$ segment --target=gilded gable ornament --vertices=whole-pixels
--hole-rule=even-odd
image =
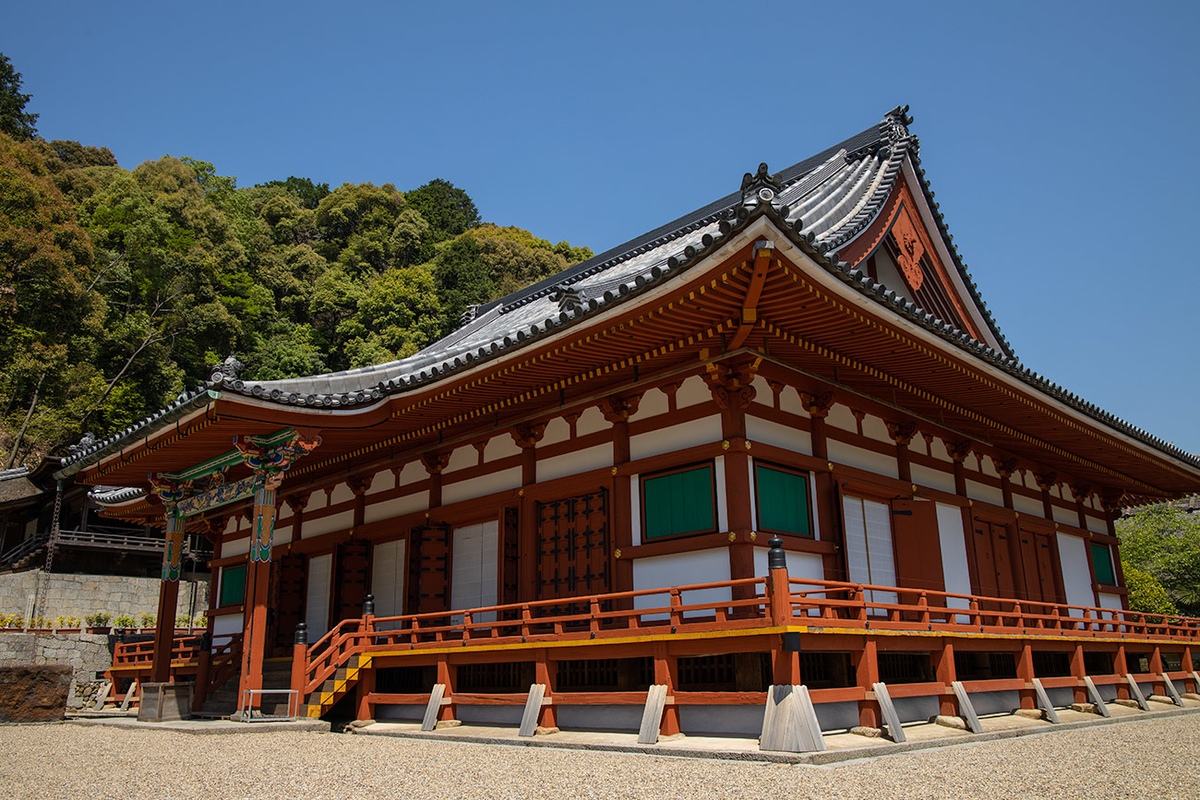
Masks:
[[[906,280],[914,291],[919,290],[924,280],[920,262],[925,252],[925,246],[906,208],[902,210],[897,216],[892,229],[892,235],[896,242],[899,252],[898,258],[900,266]]]

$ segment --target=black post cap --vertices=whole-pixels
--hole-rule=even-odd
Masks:
[[[774,534],[768,542],[770,549],[768,553],[768,570],[782,569],[786,570],[786,556],[782,546],[784,541],[778,536]]]
[[[363,616],[373,616],[375,612],[374,595],[369,593],[365,595],[363,606]]]
[[[301,622],[297,625],[295,633],[294,643],[300,645],[308,645],[307,626],[305,622]]]

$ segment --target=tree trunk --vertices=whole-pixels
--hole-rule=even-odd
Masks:
[[[32,400],[22,425],[15,439],[12,450],[6,464],[6,469],[12,468],[14,463],[20,446],[36,405],[40,389],[47,372],[43,372],[38,381],[33,394]]]

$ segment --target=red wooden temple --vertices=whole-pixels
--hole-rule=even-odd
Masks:
[[[148,419],[65,460],[60,475],[105,487],[110,515],[160,523],[168,539],[161,603],[173,609],[182,536],[200,530],[214,542],[209,635],[175,643],[165,621],[153,644],[118,651],[114,676],[196,681],[197,708],[224,682],[257,705],[266,672],[282,672],[312,717],[417,718],[438,686],[441,720],[516,721],[532,684],[542,686],[541,726],[635,726],[650,685],[667,686],[662,732],[756,730],[770,686],[805,685],[825,729],[880,725],[879,682],[907,717],[960,713],[956,682],[996,706],[1034,708],[1037,681],[1061,704],[1089,699],[1088,679],[1107,698],[1131,696],[1130,676],[1156,693],[1199,690],[1193,657],[1200,621],[1129,612],[1113,522],[1125,507],[1200,491],[1200,460],[1079,398],[1020,364],[984,305],[947,232],[923,171],[906,109],[895,109],[879,124],[777,174],[762,166],[727,197],[509,297],[469,310],[459,330],[410,358],[362,370],[277,381],[243,381],[234,359],[214,368],[212,379]]]

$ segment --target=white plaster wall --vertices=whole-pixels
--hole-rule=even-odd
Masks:
[[[693,421],[639,434],[631,437],[630,445],[631,459],[636,460],[702,444],[721,440],[721,424],[719,416],[715,415]]]
[[[352,527],[354,518],[354,511],[350,509],[342,512],[312,520],[305,519],[302,528],[302,538],[307,539],[333,532],[348,530]]]
[[[421,491],[413,494],[397,498],[384,502],[366,506],[364,510],[364,523],[371,523],[411,513],[427,510],[429,497],[428,491]],[[308,535],[307,522],[304,527],[305,539]]]
[[[478,463],[478,453],[473,446],[467,445],[466,446],[458,447],[452,451],[446,466],[443,470],[443,474],[450,473],[460,470],[476,466]]]
[[[866,415],[863,421],[863,435],[875,440],[892,446],[896,445],[889,435],[886,424],[882,419],[871,415]]]
[[[484,463],[490,462],[521,455],[521,449],[508,433],[503,433],[497,436],[487,440],[487,445],[484,446]]]
[[[238,527],[239,516],[232,516],[227,521],[223,533],[228,534],[235,533]]]
[[[1107,533],[1108,531],[1107,526],[1104,520],[1089,514],[1086,515],[1087,529],[1095,533]]]
[[[849,465],[893,478],[898,478],[898,466],[895,458],[834,440],[830,438],[827,443],[830,459],[835,462]]]
[[[997,505],[1003,505],[1003,494],[1000,489],[982,484],[968,479],[966,483],[967,496],[971,498],[985,501]]]
[[[725,531],[729,530],[728,519],[727,500],[725,464],[723,455],[714,459],[714,487],[717,510],[717,518],[716,522],[718,531]]]
[[[570,438],[570,426],[566,419],[562,417],[555,417],[548,421],[541,440],[539,441],[538,446],[542,447],[551,445],[566,441]]]
[[[611,425],[608,421],[604,419],[603,415],[598,408],[591,406],[584,410],[576,422],[576,436],[583,436],[609,429]]]
[[[406,463],[400,468],[395,481],[395,486],[398,487],[423,480],[429,476],[424,467],[419,460],[414,460]]]
[[[1077,522],[1077,515],[1073,510],[1059,507],[1060,506],[1052,506],[1053,519],[1057,522],[1074,526]]]
[[[768,444],[795,452],[812,455],[811,437],[808,431],[792,428],[776,422],[747,415],[746,420],[747,437],[753,441]]]
[[[993,458],[980,456],[979,458],[980,466],[980,470],[984,475],[995,478],[1000,478],[999,474],[995,468]]]
[[[631,516],[631,541],[634,546],[642,544],[641,533],[640,475],[633,474],[630,479],[631,509],[633,510]]]
[[[293,527],[290,525],[276,527],[273,532],[272,546],[276,545],[285,544],[291,542],[293,538]]]
[[[314,491],[310,496],[305,508],[306,514],[326,508],[329,504],[325,491]]]
[[[774,394],[767,380],[761,376],[756,375],[752,381],[752,385],[755,390],[754,402],[770,407],[774,407]]]
[[[711,392],[704,380],[698,376],[691,376],[683,381],[676,395],[676,406],[680,409],[712,400]]]
[[[812,553],[793,552],[789,551],[786,554],[787,569],[789,577],[796,579],[821,581],[825,580],[822,556]],[[765,577],[769,575],[768,564],[768,557],[769,549],[765,547],[754,547],[754,557],[755,575],[759,577]]]
[[[392,489],[395,485],[395,477],[391,470],[385,469],[376,473],[373,477],[370,485],[367,490],[366,494],[369,495]]]
[[[243,618],[241,614],[228,614],[228,615],[213,616],[213,632],[214,640],[218,637],[241,633],[243,632]],[[214,646],[224,644],[226,640],[214,641]]]
[[[290,520],[293,515],[290,505],[281,500],[276,510],[276,529],[277,531],[283,522]]]
[[[250,536],[245,537],[230,541],[227,540],[222,543],[222,549],[221,553],[222,557],[229,557],[248,554],[250,545]]]
[[[1092,588],[1092,578],[1089,570],[1086,548],[1087,544],[1082,538],[1059,532],[1057,536],[1062,567],[1064,587],[1069,605],[1092,607],[1096,604]]]
[[[470,479],[444,483],[442,490],[443,505],[447,505],[497,492],[520,488],[522,479],[522,470],[519,466],[483,475]]]
[[[637,412],[629,417],[630,421],[634,421],[667,413],[669,409],[669,400],[665,393],[655,387],[646,391],[640,401]]]
[[[537,481],[545,481],[612,465],[613,457],[612,444],[606,443],[562,455],[537,461]]]
[[[803,406],[798,389],[787,385],[782,391],[780,397],[780,407],[783,411],[803,417],[807,418],[810,416]]]
[[[1099,592],[1100,607],[1119,611],[1123,610],[1123,608],[1120,595],[1109,593]]]
[[[971,594],[971,586],[964,532],[962,511],[959,507],[938,503],[936,509],[940,549],[945,587],[947,592],[967,595]],[[948,597],[950,607],[969,608],[969,601]]]
[[[1043,513],[1042,503],[1037,499],[1014,493],[1013,496],[1013,503],[1014,509],[1020,513],[1041,518]]]
[[[930,453],[931,457],[949,464],[953,464],[953,460],[949,456],[946,449],[946,444],[944,440],[936,437],[930,445]]]
[[[354,500],[355,495],[347,483],[340,483],[334,489],[330,498],[329,503],[332,507],[341,503]]]
[[[635,590],[659,588],[726,581],[730,580],[729,554],[725,547],[684,553],[636,559],[633,563],[633,578]],[[684,604],[728,601],[732,596],[727,587],[685,593],[681,599]],[[642,609],[669,606],[669,596],[665,593],[660,595],[639,596],[635,598],[635,608]]]
[[[849,407],[839,403],[832,406],[826,418],[826,424],[848,431],[857,432],[858,428],[857,421]]]
[[[953,474],[915,464],[910,464],[912,480],[919,485],[936,489],[950,493],[954,493],[955,489]]]

